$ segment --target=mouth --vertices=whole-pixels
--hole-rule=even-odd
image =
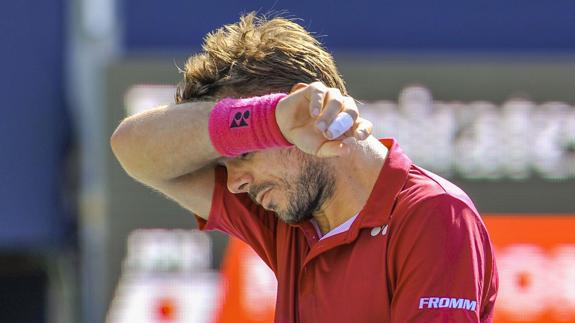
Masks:
[[[270,188],[268,188],[263,190],[259,193],[258,194],[256,198],[256,202],[261,205],[264,205],[262,204],[264,197],[265,199],[266,194],[272,189]]]

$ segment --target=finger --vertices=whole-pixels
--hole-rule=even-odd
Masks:
[[[353,128],[354,124],[354,121],[350,114],[346,112],[340,112],[332,122],[329,126],[325,133],[325,137],[331,140],[339,137],[345,133],[349,130]]]
[[[371,135],[373,127],[372,123],[366,119],[358,118],[353,127],[352,127],[347,131],[343,134],[341,138],[335,138],[338,139],[350,138],[352,137],[360,141],[367,139]]]
[[[369,120],[361,118],[358,118],[355,125],[353,132],[353,137],[354,137],[358,140],[364,140],[368,138],[371,134],[373,129],[373,125]]]
[[[343,101],[344,99],[344,104],[343,111],[344,111],[350,115],[354,121],[359,117],[359,113],[358,108],[353,98],[348,96],[344,96]]]
[[[326,138],[331,140],[343,135],[349,136],[353,136],[353,131],[357,125],[356,124],[356,120],[358,119],[359,115],[358,109],[353,98],[346,96],[343,98],[344,102],[343,111],[339,113],[329,126],[325,133]]]
[[[316,123],[316,127],[322,132],[326,131],[328,127],[336,117],[343,107],[344,98],[339,90],[334,88],[329,88],[325,96],[324,103],[324,107]]]
[[[373,125],[369,120],[358,117],[353,126],[347,131],[343,134],[343,136],[348,137],[353,137],[357,139],[358,140],[363,140],[367,138],[372,133]]]
[[[302,82],[294,84],[290,90],[289,94],[291,94],[299,91],[304,89],[308,87],[309,85],[305,83],[300,83]]]
[[[309,101],[309,109],[311,117],[316,117],[320,115],[324,102],[328,89],[323,83],[319,82],[312,83],[306,88],[307,92],[307,97]]]

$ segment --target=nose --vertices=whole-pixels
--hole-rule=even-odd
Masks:
[[[233,163],[229,163],[225,166],[227,166],[227,186],[229,191],[235,194],[248,192],[250,186],[253,181],[253,178],[250,173],[245,170],[243,170],[236,166],[230,165]]]

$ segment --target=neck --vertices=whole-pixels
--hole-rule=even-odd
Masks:
[[[356,142],[352,144],[350,155],[331,159],[336,181],[334,194],[323,204],[320,210],[314,213],[314,217],[318,224],[323,235],[343,223],[361,211],[368,199],[387,155],[387,148],[375,138],[371,136],[363,142]]]

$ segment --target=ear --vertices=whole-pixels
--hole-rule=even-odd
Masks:
[[[304,88],[308,86],[308,84],[302,83],[297,83],[293,85],[290,91],[290,93],[292,93],[299,90]]]

